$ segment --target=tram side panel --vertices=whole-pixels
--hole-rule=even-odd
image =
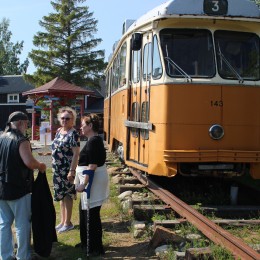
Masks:
[[[106,135],[106,139],[110,151],[116,151],[117,148],[120,143],[124,144],[125,140],[126,132],[126,127],[124,126],[124,122],[126,119],[126,98],[127,92],[126,90],[122,90],[111,96],[111,100],[109,100],[109,98],[105,100],[104,107],[105,107],[104,114],[104,127]],[[109,116],[109,110],[111,110],[111,114]],[[108,106],[110,105],[111,107]]]
[[[103,123],[104,135],[104,139],[106,142],[108,146],[109,148],[110,146],[109,137],[109,133],[110,135],[108,128],[109,130],[109,98],[106,98],[104,101],[104,119]]]

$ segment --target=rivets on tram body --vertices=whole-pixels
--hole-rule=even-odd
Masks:
[[[221,139],[224,135],[224,130],[222,126],[217,124],[213,125],[209,128],[209,134],[212,139],[217,140]]]

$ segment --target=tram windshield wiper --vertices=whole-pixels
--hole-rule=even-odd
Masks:
[[[221,60],[225,61],[224,62],[230,70],[236,77],[239,81],[239,83],[243,83],[244,81],[244,80],[240,75],[230,63],[226,58],[223,53],[222,54],[219,44],[218,47],[218,55],[220,56]]]
[[[178,65],[169,57],[164,57],[165,59],[168,63],[169,64],[175,68],[182,76],[187,79],[187,82],[192,82],[192,78]]]

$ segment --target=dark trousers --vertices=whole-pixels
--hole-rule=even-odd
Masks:
[[[102,241],[102,226],[101,222],[100,213],[101,206],[95,207],[88,210],[82,210],[81,207],[81,203],[79,203],[80,228],[80,237],[82,246],[87,246],[87,226],[88,212],[89,214],[89,249],[88,253],[92,253],[95,252],[103,254],[104,252]]]

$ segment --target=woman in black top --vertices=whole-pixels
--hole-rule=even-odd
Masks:
[[[102,241],[102,227],[100,215],[100,210],[102,205],[107,199],[109,195],[109,181],[105,163],[106,157],[106,152],[102,138],[98,136],[99,124],[99,117],[95,114],[91,114],[83,117],[81,127],[82,134],[89,138],[80,153],[78,166],[76,170],[75,186],[77,191],[81,193],[81,199],[79,207],[80,221],[80,231],[81,247],[87,249],[89,255],[95,256],[104,254],[104,251]],[[89,200],[85,203],[84,196],[87,193]],[[87,239],[87,230],[89,235],[89,245]],[[89,208],[89,217],[88,212],[87,208]],[[89,218],[89,224],[88,221],[88,216]]]

